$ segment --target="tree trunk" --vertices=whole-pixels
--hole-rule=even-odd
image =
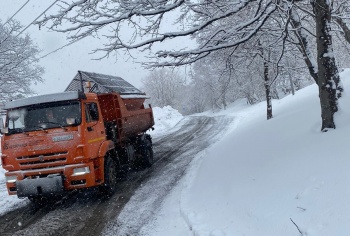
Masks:
[[[291,89],[292,95],[295,95],[295,90],[294,85],[291,74],[288,72],[289,78]]]
[[[316,83],[317,85],[318,83],[318,73],[317,75],[318,68],[314,59],[313,55],[308,38],[308,35],[306,31],[302,27],[300,18],[291,8],[290,12],[290,16],[291,24],[294,29],[294,32],[298,40],[298,47],[297,45],[298,50],[302,53],[304,60],[308,68],[310,74]]]
[[[331,8],[328,4],[329,1],[325,0],[318,0],[316,1],[312,1],[315,15],[316,27],[317,52],[318,74],[318,79],[319,93],[321,108],[322,125],[321,130],[326,131],[330,128],[335,129],[334,114],[338,109],[338,103],[337,101],[341,94],[342,88],[339,86],[340,80],[338,69],[336,65],[332,47],[332,39],[330,33]]]
[[[268,61],[264,60],[264,82],[266,98],[267,106],[267,120],[273,118],[272,111],[271,93],[270,89],[269,72],[269,68]]]
[[[227,107],[226,96],[226,91],[223,95],[222,99],[222,103],[224,108],[225,111]]]

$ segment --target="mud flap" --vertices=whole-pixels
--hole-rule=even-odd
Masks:
[[[62,193],[63,191],[63,185],[62,176],[52,176],[48,177],[35,179],[28,179],[20,180],[16,182],[17,192],[17,196],[21,198],[24,197],[34,196],[45,195]]]

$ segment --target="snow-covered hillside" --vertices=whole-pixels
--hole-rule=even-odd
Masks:
[[[234,104],[226,111],[215,115],[231,115],[236,117],[236,122],[232,124],[231,131],[223,140],[197,156],[186,176],[178,187],[173,190],[151,222],[143,228],[143,235],[163,235],[240,236],[285,236],[306,235],[310,236],[349,235],[350,229],[350,183],[350,147],[349,143],[350,129],[350,69],[341,73],[345,91],[340,101],[340,110],[336,115],[337,129],[324,133],[320,133],[321,121],[317,86],[313,85],[299,91],[294,96],[290,95],[278,101],[273,101],[273,120],[266,121],[266,105],[263,103],[248,107],[242,103]],[[214,115],[207,112],[205,115]]]

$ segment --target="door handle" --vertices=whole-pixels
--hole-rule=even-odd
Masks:
[[[93,131],[93,127],[87,127],[87,130],[90,131],[88,132]]]

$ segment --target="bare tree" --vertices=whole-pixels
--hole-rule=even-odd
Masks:
[[[324,0],[310,0],[311,10],[308,11],[304,9],[303,10],[305,16],[305,13],[313,18],[315,27],[316,29],[315,34],[317,53],[317,61],[313,58],[310,46],[310,42],[307,36],[309,33],[305,32],[305,28],[303,28],[300,17],[296,13],[294,8],[290,7],[290,15],[291,22],[294,27],[296,35],[299,41],[299,50],[303,53],[305,61],[308,66],[311,75],[315,80],[318,85],[321,108],[322,125],[321,130],[326,131],[330,128],[335,128],[334,114],[338,109],[338,98],[341,97],[342,88],[333,50],[332,28],[332,17],[333,5],[335,2],[337,6],[335,10],[339,10],[339,6],[350,6],[345,1],[339,0],[332,1]],[[344,31],[344,38],[347,39],[346,26],[339,15],[333,18],[340,26]],[[299,7],[300,10],[302,8],[298,5],[294,5]]]
[[[335,0],[337,1],[332,1],[333,8],[332,15],[332,19],[335,24],[336,27],[338,27],[339,31],[348,43],[350,43],[350,30],[348,24],[349,24],[350,8],[350,3],[346,0]]]
[[[185,87],[185,91],[187,92],[187,96],[184,96],[183,102],[183,106],[185,109],[183,114],[188,114],[199,113],[203,112],[208,109],[208,91],[202,86],[196,82],[195,82]]]
[[[5,101],[11,99],[24,97],[34,93],[30,87],[32,83],[41,82],[44,69],[37,64],[36,56],[38,55],[39,51],[29,36],[30,35],[18,36],[18,35],[22,27],[18,22],[11,20],[6,25],[0,24],[0,101]]]
[[[163,68],[161,69],[156,69],[150,72],[150,73],[147,77],[143,79],[143,86],[145,91],[151,98],[151,103],[155,106],[163,107],[168,105],[178,109],[179,102],[181,95],[181,90],[183,89],[185,82],[184,78],[178,73],[170,69]]]
[[[201,96],[205,96],[204,100],[205,100],[208,108],[214,109],[226,109],[228,103],[232,102],[235,100],[232,93],[233,85],[229,68],[227,67],[225,61],[227,56],[225,51],[218,51],[194,63],[192,76],[194,87],[192,88],[200,89],[202,86],[205,93]]]
[[[337,67],[331,54],[332,43],[331,34],[331,18],[332,6],[328,0],[313,0],[309,2],[297,0],[196,0],[127,0],[111,1],[93,0],[75,1],[71,3],[62,0],[57,3],[58,8],[56,14],[46,16],[36,24],[42,26],[48,23],[48,29],[69,34],[68,38],[74,41],[90,36],[106,37],[104,46],[95,50],[107,56],[119,49],[149,49],[155,44],[175,40],[179,38],[193,36],[199,39],[200,44],[193,48],[170,50],[160,50],[154,54],[160,60],[153,62],[152,66],[175,66],[189,64],[208,56],[218,50],[232,49],[249,41],[261,31],[271,26],[271,22],[275,22],[270,29],[271,33],[280,34],[280,41],[285,42],[290,38],[288,34],[289,29],[294,30],[300,50],[303,54],[311,75],[315,80],[320,89],[320,99],[322,114],[322,130],[335,127],[333,116],[337,109],[337,100],[341,91]],[[310,32],[304,33],[305,29],[302,24],[305,18],[297,17],[301,12],[311,16],[316,25],[316,41],[318,53],[317,62],[312,59],[312,49],[307,36]],[[174,13],[177,17],[174,22],[178,31],[172,31],[164,25],[167,19],[174,19]],[[127,27],[134,32],[125,37],[123,29]],[[346,1],[334,0],[339,1],[345,6]],[[99,31],[104,33],[99,35]]]
[[[186,50],[161,50],[155,53],[157,57],[170,59],[160,65],[181,65],[191,63],[210,54],[211,52],[236,46],[249,40],[264,24],[271,14],[277,10],[279,0],[239,0],[235,1],[227,0],[214,1],[210,0],[195,1],[187,0],[172,0],[168,1],[160,0],[123,0],[107,2],[100,0],[88,0],[84,1],[75,1],[69,5],[66,1],[58,1],[59,10],[57,14],[50,15],[37,22],[41,27],[50,22],[49,29],[57,32],[70,33],[68,38],[74,41],[89,36],[105,37],[106,41],[102,48],[94,50],[102,52],[107,56],[119,49],[143,49],[148,48],[154,44],[189,36],[203,37],[203,43],[194,49]],[[178,16],[175,22],[181,30],[177,31],[168,31],[166,20],[174,18],[174,14]],[[129,38],[122,29],[127,26],[133,32]],[[102,36],[97,33],[105,28],[109,28]],[[231,24],[236,21],[241,23],[236,25]]]

